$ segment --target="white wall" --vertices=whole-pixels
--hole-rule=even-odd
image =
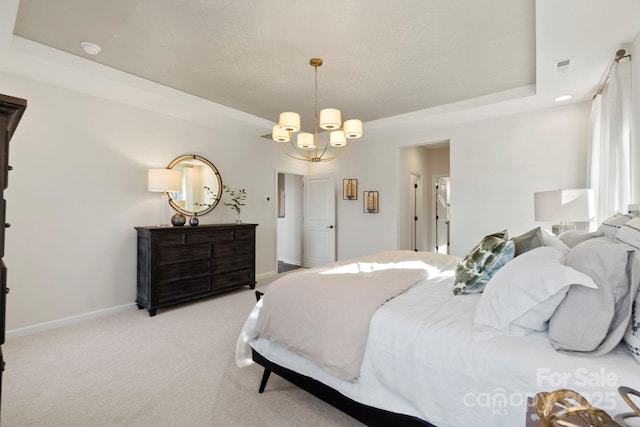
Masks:
[[[356,145],[348,155],[332,164],[335,170],[349,170],[350,177],[359,179],[360,185],[380,191],[380,214],[366,215],[344,210],[339,211],[340,229],[338,235],[339,259],[396,248],[400,241],[403,201],[405,197],[399,171],[403,168],[401,148],[450,140],[452,255],[464,255],[483,235],[506,228],[514,236],[539,225],[546,226],[551,225],[535,223],[533,215],[533,192],[561,188],[578,188],[585,185],[586,165],[586,150],[590,102],[581,102],[557,107],[422,131],[399,136],[393,140],[369,134],[366,142]]]
[[[259,137],[266,129],[256,128],[253,137],[241,136],[203,125],[0,72],[0,93],[28,99],[27,109],[11,143],[10,164],[15,168],[10,174],[7,193],[7,221],[13,225],[7,232],[5,261],[8,266],[10,292],[7,309],[7,326],[9,330],[133,303],[136,295],[136,234],[133,226],[156,225],[160,215],[160,194],[148,192],[146,186],[147,169],[167,166],[175,157],[189,153],[202,155],[216,165],[224,183],[234,188],[245,187],[248,194],[247,203],[242,212],[243,222],[257,223],[257,271],[259,275],[275,271],[275,203],[274,172],[277,167],[290,169],[306,168],[305,164],[289,162],[274,143]],[[202,224],[235,221],[235,216],[230,209],[220,204],[214,211],[200,218]],[[272,202],[264,202],[264,195],[270,195]]]

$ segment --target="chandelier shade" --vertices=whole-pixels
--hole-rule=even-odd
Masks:
[[[319,125],[321,129],[329,130],[338,129],[341,125],[341,113],[338,109],[334,109],[330,108],[331,109],[324,109],[320,111],[320,121]]]
[[[341,130],[337,130],[330,132],[330,138],[329,136],[330,144],[331,146],[338,147],[345,146],[346,144],[346,140],[344,132]]]
[[[279,125],[282,130],[286,131],[295,132],[300,130],[300,114],[293,112],[285,112],[280,114],[279,121]]]
[[[313,134],[304,132],[302,132],[297,135],[297,143],[298,147],[303,148],[310,148],[314,147],[314,138]]]
[[[290,138],[288,132],[278,125],[274,125],[272,131],[272,139],[278,142],[289,142]]]
[[[347,138],[356,139],[361,137],[363,133],[363,124],[361,120],[356,119],[353,119],[345,121],[343,129],[344,129],[344,133]]]
[[[280,114],[278,124],[273,126],[272,133],[272,139],[280,143],[280,147],[285,154],[294,159],[313,162],[324,162],[332,160],[348,152],[351,148],[355,139],[362,137],[363,133],[363,124],[361,120],[355,119],[346,120],[343,124],[340,110],[333,108],[324,108],[318,114],[317,77],[318,67],[324,63],[321,58],[311,58],[310,65],[314,67],[315,75],[314,98],[314,116],[315,122],[314,133],[302,132],[300,114],[293,112],[284,112]],[[319,137],[324,135],[319,133],[319,129],[327,131],[325,141],[320,142]],[[293,133],[299,132],[296,136],[294,144]]]

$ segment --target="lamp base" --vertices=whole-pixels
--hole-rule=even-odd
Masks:
[[[566,231],[574,230],[576,228],[575,224],[567,223],[560,223],[562,224],[557,224],[552,226],[552,233],[557,236],[558,235]]]

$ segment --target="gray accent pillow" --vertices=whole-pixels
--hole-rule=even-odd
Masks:
[[[558,237],[562,241],[570,248],[572,248],[578,244],[582,242],[590,239],[604,236],[604,232],[602,231],[589,232],[580,230],[570,230],[560,234]]]
[[[540,227],[538,227],[516,237],[511,238],[515,245],[515,257],[516,257],[532,249],[545,245],[543,236]]]
[[[515,251],[515,246],[512,240],[508,240],[508,235],[506,230],[486,236],[457,264],[455,275],[455,281],[453,289],[454,295],[481,293],[489,280],[495,272],[514,257]]]
[[[638,287],[638,280],[632,280],[632,260],[635,254],[634,248],[609,237],[599,237],[577,244],[568,254],[565,261],[566,265],[590,276],[599,288],[594,290],[583,286],[571,286],[565,298],[549,321],[549,337],[552,345],[555,349],[571,354],[586,356],[599,356],[607,353],[615,347],[622,339],[631,315],[632,302]]]

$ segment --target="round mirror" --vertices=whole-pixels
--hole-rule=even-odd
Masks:
[[[215,166],[205,158],[195,155],[185,155],[175,159],[168,165],[168,169],[179,170],[182,175],[182,191],[178,192],[169,192],[169,203],[175,210],[181,212],[186,215],[203,215],[213,210],[220,201],[222,190],[222,183],[220,175]]]

